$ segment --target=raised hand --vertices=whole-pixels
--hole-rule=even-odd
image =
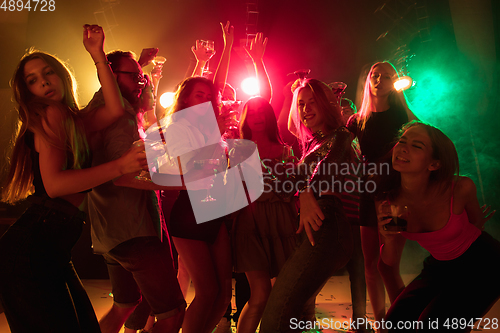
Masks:
[[[196,42],[195,46],[192,46],[191,49],[197,61],[204,62],[208,62],[211,58],[215,53],[215,51],[210,50],[206,48],[203,46],[203,42],[200,40],[196,40]]]
[[[233,45],[234,41],[234,27],[230,25],[230,23],[231,22],[227,21],[226,25],[223,25],[222,21],[220,24],[222,29],[223,34],[224,44],[227,48],[227,46],[231,47]]]
[[[159,49],[157,48],[146,48],[142,50],[139,60],[138,61],[138,62],[141,67],[143,67],[147,65],[155,58],[158,53]]]
[[[217,121],[218,125],[221,135],[225,133],[228,130],[237,128],[239,124],[239,122],[236,118],[238,112],[234,110],[225,110],[224,112],[220,112],[222,113],[217,117]]]
[[[84,28],[83,35],[83,43],[86,49],[94,59],[99,56],[104,54],[103,46],[105,37],[102,26],[85,24],[83,27]]]
[[[249,47],[244,47],[245,50],[250,57],[254,62],[261,61],[262,59],[267,45],[268,39],[263,37],[263,33],[257,33],[255,37],[251,42]]]

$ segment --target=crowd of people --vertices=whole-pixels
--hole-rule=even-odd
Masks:
[[[391,322],[394,326],[377,327],[378,332],[431,331],[430,326],[401,329],[396,323],[411,321],[432,322],[439,332],[447,331],[446,318],[464,319],[468,324],[453,331],[470,332],[474,322],[485,315],[500,296],[500,272],[493,263],[500,261],[500,243],[484,231],[484,225],[495,213],[479,205],[473,180],[459,175],[458,156],[453,142],[438,128],[418,120],[410,108],[404,93],[393,88],[399,73],[390,62],[375,62],[367,76],[359,112],[341,89],[312,78],[302,77],[284,87],[285,102],[278,116],[271,105],[273,90],[263,60],[268,40],[259,32],[245,50],[253,63],[261,92],[239,107],[234,89],[226,81],[235,34],[231,23],[221,24],[224,47],[214,76],[203,77],[203,69],[214,53],[197,40],[192,50],[197,62],[192,75],[178,84],[173,104],[165,109],[155,106],[156,94],[162,74],[158,66],[147,76],[142,69],[154,59],[159,49],[145,49],[138,60],[131,51],[104,52],[104,30],[98,25],[83,26],[83,43],[95,66],[102,87],[83,109],[76,101],[74,77],[62,61],[47,53],[31,49],[19,62],[11,81],[19,119],[7,177],[2,189],[2,201],[11,204],[27,199],[32,204],[0,239],[0,299],[12,332],[90,332],[118,333],[125,325],[125,331],[199,333],[230,332],[232,277],[236,277],[236,310],[237,333],[271,332],[301,332],[291,324],[294,320],[316,323],[315,298],[330,277],[345,266],[350,276],[354,323],[366,318],[367,290],[376,322]],[[103,256],[108,269],[114,304],[99,320],[71,262],[71,250],[80,235],[84,221],[90,222],[93,251]],[[419,276],[405,287],[399,266],[406,239],[415,240],[430,253]],[[244,191],[248,202],[243,207],[200,223],[198,206],[221,213],[238,191]],[[406,207],[407,228],[397,231],[387,227],[395,218],[386,208]],[[238,162],[239,149],[255,148],[261,163],[253,169]],[[364,165],[387,166],[386,172],[361,173]],[[354,333],[375,332],[370,322],[352,327]],[[188,307],[185,299],[191,280],[195,295]],[[263,190],[255,192],[254,180],[263,179]],[[375,190],[367,191],[368,182],[375,183]],[[386,312],[385,290],[391,305]],[[150,153],[153,148],[157,154],[152,164]],[[481,267],[481,275],[471,267]]]

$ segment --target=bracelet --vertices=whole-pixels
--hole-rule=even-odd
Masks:
[[[99,61],[95,62],[95,66],[96,65],[100,63],[104,63],[108,65],[109,65],[112,63],[110,62],[106,60],[107,61]]]

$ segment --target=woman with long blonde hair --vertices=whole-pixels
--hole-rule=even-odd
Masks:
[[[78,208],[84,199],[85,193],[93,187],[126,173],[138,171],[145,165],[145,156],[141,147],[135,147],[113,162],[89,169],[90,157],[86,137],[92,132],[106,127],[123,114],[123,102],[103,49],[104,35],[101,27],[94,25],[84,25],[84,45],[95,63],[106,101],[106,107],[91,114],[81,114],[76,101],[73,75],[62,62],[52,55],[37,51],[29,51],[21,60],[15,71],[11,84],[19,115],[19,126],[16,135],[7,178],[2,190],[2,201],[11,204],[27,198],[32,204],[0,239],[0,298],[12,332],[100,332],[99,327],[91,304],[71,262],[71,248],[79,238],[85,216]]]
[[[409,108],[404,92],[396,92],[393,84],[398,76],[397,71],[390,62],[378,62],[372,66],[365,81],[362,104],[358,113],[351,116],[346,127],[358,137],[365,163],[382,163],[382,159],[392,148],[394,139],[403,124],[416,118]],[[365,272],[367,288],[376,320],[381,321],[385,315],[385,294],[384,283],[387,290],[391,303],[405,286],[399,272],[399,264],[391,267],[379,260],[379,250],[380,246],[374,202],[367,192],[361,195],[360,215],[361,235],[362,245],[365,262]]]

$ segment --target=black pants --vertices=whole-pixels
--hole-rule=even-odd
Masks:
[[[484,231],[477,240],[458,258],[447,261],[439,261],[431,256],[425,259],[423,271],[407,286],[392,305],[387,314],[386,320],[391,322],[392,327],[391,332],[463,332],[471,328],[465,326],[484,316],[500,296],[500,243]]]
[[[84,214],[68,203],[63,212],[54,208],[49,208],[41,204],[32,204],[22,216],[10,228],[0,240],[0,297],[12,333],[23,332],[29,333],[36,332],[101,332],[91,303],[75,271],[71,261],[71,249],[81,235]],[[47,202],[59,204],[58,200],[48,199]]]

